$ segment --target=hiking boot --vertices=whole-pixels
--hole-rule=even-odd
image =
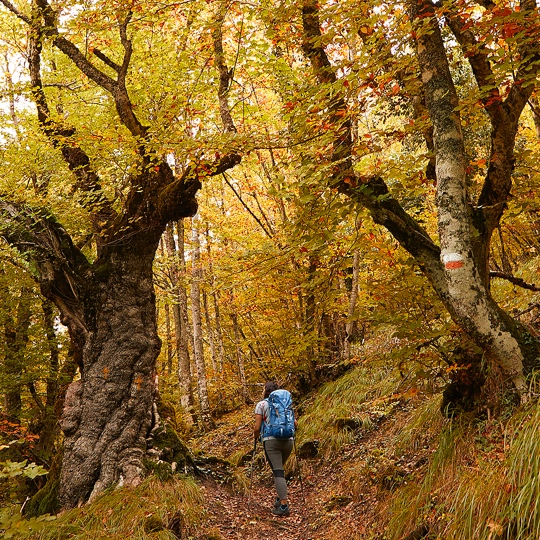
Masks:
[[[272,513],[278,516],[288,516],[290,513],[289,506],[288,504],[284,505],[280,504],[279,506],[272,509]]]
[[[281,505],[281,499],[278,497],[277,496],[274,502],[273,509],[278,509]]]

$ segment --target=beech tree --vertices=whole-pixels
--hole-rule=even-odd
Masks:
[[[369,210],[374,221],[385,227],[414,258],[454,320],[490,357],[522,395],[526,392],[524,373],[538,366],[538,344],[528,331],[498,306],[490,291],[490,249],[493,233],[499,226],[510,201],[520,120],[534,89],[539,66],[538,11],[535,1],[523,0],[517,4],[486,2],[435,3],[429,0],[412,0],[403,4],[363,3],[356,7],[322,5],[312,0],[305,0],[301,6],[301,22],[299,26],[303,52],[312,68],[314,92],[322,104],[305,106],[298,100],[288,106],[306,115],[309,122],[302,135],[320,136],[313,171],[323,170],[327,184]],[[370,99],[397,103],[409,110],[411,131],[422,132],[427,150],[424,174],[409,177],[406,184],[420,186],[434,182],[436,211],[438,216],[438,236],[434,237],[400,202],[400,193],[406,194],[406,189],[384,172],[384,159],[373,160],[368,168],[363,157],[374,153],[374,136],[368,131],[364,140],[355,133],[353,119],[369,105],[364,91]],[[489,126],[490,137],[474,148],[466,146],[463,123],[479,105],[484,112],[483,122]],[[468,62],[477,89],[460,99],[454,78],[464,62]],[[392,144],[410,134],[405,123],[405,129],[394,126],[390,132],[379,131],[380,144]],[[342,55],[344,36],[358,44],[358,52],[351,62]],[[477,151],[486,156],[483,161],[472,159]]]
[[[6,241],[19,250],[32,265],[43,295],[59,307],[62,321],[69,331],[81,377],[68,388],[61,425],[65,437],[59,491],[60,506],[68,509],[96,496],[113,483],[134,485],[139,482],[148,434],[152,426],[152,407],[155,397],[156,359],[161,346],[157,333],[152,264],[159,241],[168,223],[196,214],[197,204],[195,197],[203,178],[221,173],[239,163],[240,155],[230,151],[206,160],[200,152],[186,150],[176,176],[157,140],[159,133],[146,111],[149,103],[134,102],[137,87],[130,73],[136,71],[134,40],[141,21],[156,15],[137,2],[95,4],[82,13],[41,0],[32,1],[22,8],[6,0],[1,3],[25,25],[27,34],[26,45],[31,97],[36,106],[39,128],[67,164],[77,202],[84,208],[91,227],[90,247],[76,244],[66,228],[45,208],[30,206],[20,199],[0,198],[1,234]],[[106,138],[99,134],[84,140],[86,118],[77,123],[77,115],[83,115],[84,109],[70,110],[72,122],[65,118],[61,101],[52,106],[43,72],[44,56],[54,59],[53,50],[61,51],[81,73],[83,85],[91,85],[98,101],[112,104],[121,129],[117,140],[125,144],[110,152],[98,143]],[[198,28],[211,54],[216,47],[216,66],[220,68],[219,109],[226,126],[232,125],[226,97],[230,76],[219,47],[220,33],[210,41],[209,11],[203,7],[199,14],[208,20]],[[111,188],[107,174],[97,158],[100,148],[111,156],[131,155],[122,180]],[[193,12],[176,11],[169,21],[172,30],[180,33],[193,22]],[[58,67],[66,71],[60,86],[66,87],[70,65],[47,61],[47,76]],[[91,33],[88,26],[97,20],[106,31]],[[89,34],[94,36],[93,47],[87,48]],[[174,98],[165,92],[163,100]]]

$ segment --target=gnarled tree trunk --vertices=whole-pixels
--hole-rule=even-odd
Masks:
[[[157,334],[155,303],[152,278],[152,261],[157,244],[156,240],[141,237],[127,247],[113,251],[104,263],[106,269],[94,275],[86,290],[88,301],[86,323],[87,337],[82,357],[81,381],[74,383],[69,391],[61,424],[65,436],[63,465],[61,475],[60,502],[64,508],[80,504],[114,483],[137,484],[140,478],[147,437],[151,428],[153,403],[156,390],[156,374],[155,363],[161,346]]]

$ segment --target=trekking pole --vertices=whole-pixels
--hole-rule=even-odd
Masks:
[[[305,508],[305,500],[304,489],[301,471],[300,461],[298,455],[296,444],[296,440],[294,438],[293,441],[295,456],[298,468],[298,471],[301,489],[302,499],[302,501]]]
[[[254,462],[257,444],[257,440],[255,437],[252,459],[251,463],[250,480],[250,484],[248,500],[248,510],[250,510],[251,497],[252,493],[253,481],[254,466]]]

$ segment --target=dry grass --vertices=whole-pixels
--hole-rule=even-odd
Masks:
[[[162,482],[152,477],[135,489],[119,489],[107,492],[91,504],[65,513],[49,524],[44,530],[29,537],[36,540],[94,540],[98,538],[106,538],[110,540],[147,540],[154,539],[171,540],[179,537],[178,531],[182,530],[186,534],[194,530],[203,517],[203,497],[199,489],[191,479],[180,477],[172,481]]]

